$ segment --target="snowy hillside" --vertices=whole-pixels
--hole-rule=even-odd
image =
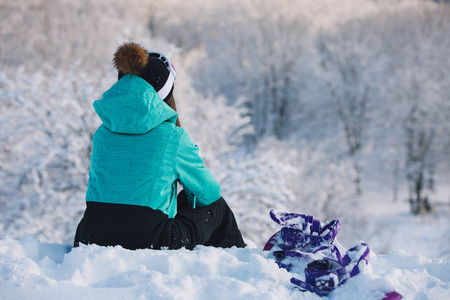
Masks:
[[[252,241],[246,241],[251,246],[246,249],[219,249],[200,246],[193,250],[127,250],[120,247],[101,247],[93,245],[74,248],[69,244],[52,244],[39,241],[35,235],[28,235],[18,240],[7,237],[0,239],[0,300],[17,299],[199,299],[323,299],[312,293],[298,291],[290,281],[291,277],[303,279],[304,274],[293,274],[279,268],[273,259],[267,258],[267,254],[256,247]],[[370,254],[370,266],[368,271],[353,278],[324,299],[365,299],[381,300],[387,292],[395,291],[403,295],[405,299],[450,299],[450,260],[431,257],[448,257],[450,220],[444,215],[424,216],[418,219],[407,212],[408,205],[385,203],[390,209],[380,207],[380,211],[371,210],[369,232],[365,234],[370,237],[369,247],[376,252],[391,248],[399,249],[384,255]],[[349,228],[344,223],[340,233]],[[359,238],[354,237],[353,243]]]
[[[219,249],[199,247],[192,251],[183,250],[169,251],[142,250],[131,251],[118,247],[106,247],[91,246],[72,249],[70,245],[40,243],[34,236],[26,236],[19,241],[7,238],[0,241],[0,298],[4,300],[15,299],[262,299],[318,299],[319,296],[294,290],[289,280],[293,275],[282,269],[279,269],[275,262],[266,258],[266,253],[256,249]],[[401,250],[386,256],[371,255],[371,262],[373,273],[360,274],[332,293],[328,299],[382,299],[384,292],[395,290],[403,295],[407,299],[447,299],[450,295],[450,262],[443,260],[432,260],[419,255],[411,255]]]
[[[0,298],[4,300],[27,299],[218,299],[321,299],[316,295],[295,290],[289,282],[292,275],[283,269],[279,269],[274,261],[266,258],[266,253],[256,249],[219,249],[204,247],[198,247],[192,251],[184,250],[145,250],[131,251],[118,247],[99,247],[94,245],[73,249],[69,245],[40,243],[34,236],[27,236],[19,240],[7,238],[0,240]],[[450,261],[426,258],[421,255],[411,255],[402,251],[397,251],[388,255],[378,256],[371,254],[371,265],[374,271],[358,275],[329,295],[328,299],[368,299],[379,300],[384,297],[384,293],[395,290],[403,295],[405,299],[448,299],[450,295]]]

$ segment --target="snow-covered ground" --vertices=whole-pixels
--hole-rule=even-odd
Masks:
[[[321,299],[316,294],[296,290],[289,280],[293,276],[302,278],[303,274],[293,274],[279,268],[274,260],[267,258],[267,254],[247,240],[250,247],[246,249],[217,249],[209,247],[198,247],[192,251],[184,250],[142,250],[132,251],[117,247],[82,246],[74,249],[68,244],[51,244],[39,241],[34,235],[27,235],[20,239],[0,238],[0,299],[140,299]],[[369,224],[363,236],[355,236],[353,242],[366,241],[372,250],[369,271],[353,278],[330,294],[327,299],[382,299],[387,292],[396,291],[408,299],[450,299],[450,208],[442,207],[433,214],[424,216],[414,216],[409,213],[406,201],[372,201],[380,194],[368,192],[366,196],[367,204],[365,213]],[[343,222],[340,235],[351,229]],[[353,245],[343,245],[347,248]]]
[[[406,251],[411,254],[421,254],[429,258],[437,258],[450,259],[450,207],[440,208],[441,212],[435,212],[427,215],[415,216],[408,212],[409,206],[406,204],[398,203],[396,204],[390,204],[386,209],[384,214],[375,211],[368,215],[370,222],[366,240],[372,246],[371,249],[378,253],[388,253],[391,251],[399,249]]]
[[[13,299],[168,299],[320,299],[317,295],[293,289],[290,278],[294,275],[278,267],[274,260],[266,258],[266,253],[257,248],[241,249],[219,249],[208,247],[198,247],[192,251],[184,250],[143,250],[131,251],[118,247],[101,247],[93,245],[73,249],[70,245],[42,243],[30,234],[19,240],[5,238],[0,240],[0,299],[6,300]],[[370,259],[372,270],[351,279],[328,296],[329,299],[383,299],[385,293],[395,290],[403,295],[405,299],[450,299],[450,260],[429,259],[421,255],[412,255],[400,250],[386,255],[376,255],[372,253]]]
[[[400,190],[397,201],[392,201],[392,191],[386,191],[391,184],[388,179],[369,178],[363,198],[364,202],[364,212],[367,222],[367,229],[361,237],[355,237],[356,241],[361,239],[368,243],[373,251],[379,254],[387,254],[396,250],[404,250],[411,254],[421,254],[427,258],[450,259],[450,184],[450,174],[440,174],[441,181],[436,183],[436,192],[430,196],[433,211],[427,214],[415,215],[411,214],[409,204],[406,199],[408,194],[404,187]],[[346,229],[344,223],[341,232]]]

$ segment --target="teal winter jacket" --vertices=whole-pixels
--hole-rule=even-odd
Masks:
[[[188,194],[193,207],[210,205],[221,197],[220,186],[209,170],[205,168],[197,147],[184,129],[174,125],[178,114],[162,101],[152,86],[137,75],[126,75],[104,93],[101,99],[94,102],[94,108],[103,122],[94,135],[86,201],[143,206],[162,211],[172,219],[177,213],[177,180],[181,183]]]

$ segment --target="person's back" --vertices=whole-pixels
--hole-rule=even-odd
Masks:
[[[198,149],[184,129],[178,126],[173,96],[173,82],[176,77],[172,75],[173,68],[167,58],[160,54],[148,53],[137,44],[126,44],[119,48],[115,58],[120,80],[103,95],[102,99],[94,102],[94,108],[103,122],[94,135],[88,188],[86,196],[87,208],[84,217],[78,226],[74,244],[121,245],[127,249],[164,247],[175,248],[184,247],[191,248],[197,244],[207,244],[214,239],[217,246],[245,246],[231,211],[221,196],[220,187],[199,156]],[[177,181],[183,185],[184,191],[178,201],[182,210],[177,210]],[[214,221],[207,224],[209,218]],[[148,55],[147,60],[142,57]]]

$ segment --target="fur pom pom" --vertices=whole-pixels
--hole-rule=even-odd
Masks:
[[[148,61],[148,55],[147,51],[143,47],[138,44],[134,43],[126,43],[119,47],[116,52],[113,61],[117,69],[125,74],[132,74],[139,75],[141,71]]]

